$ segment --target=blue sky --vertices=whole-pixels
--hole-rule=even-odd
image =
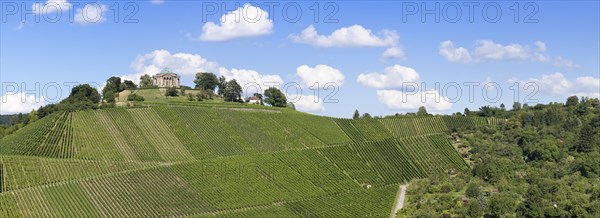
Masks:
[[[355,109],[375,115],[413,112],[422,104],[434,113],[448,113],[503,103],[510,107],[514,99],[513,82],[519,82],[519,101],[562,102],[571,94],[599,97],[600,93],[600,6],[598,1],[563,2],[559,1],[530,3],[513,1],[481,2],[471,6],[471,17],[469,3],[389,1],[318,2],[312,1],[284,2],[258,2],[248,5],[244,2],[174,1],[55,1],[41,1],[37,5],[32,1],[2,1],[0,74],[2,102],[0,112],[4,114],[26,111],[68,96],[70,82],[102,84],[112,75],[136,80],[143,73],[153,74],[166,66],[182,75],[182,83],[192,86],[193,74],[199,71],[209,71],[242,81],[248,84],[270,82],[299,85],[291,87],[301,87],[303,96],[298,97],[293,88],[288,89],[291,99],[299,100],[296,104],[299,110],[317,114],[339,117],[350,117]],[[330,98],[331,89],[324,90],[322,85],[331,82],[338,84],[339,90]],[[464,82],[481,84],[474,87],[473,102],[469,98],[469,88]],[[306,86],[315,82],[322,84],[318,93]],[[337,103],[322,102],[326,99],[338,99]],[[523,90],[526,83],[534,83],[530,89]],[[461,87],[461,96],[457,97],[456,85]],[[412,90],[409,85],[427,86]],[[488,86],[484,84],[498,84],[500,89]],[[300,16],[295,13],[297,7],[303,12]],[[239,13],[241,20],[230,19]],[[226,25],[220,21],[224,13],[226,20]],[[316,7],[320,15],[315,23]],[[494,98],[499,89],[503,96]],[[63,93],[55,94],[58,86]],[[461,16],[455,16],[459,7]],[[436,102],[435,94],[442,96]],[[30,11],[38,5],[38,11]],[[423,14],[426,9],[433,12]],[[481,94],[487,90],[488,96]]]

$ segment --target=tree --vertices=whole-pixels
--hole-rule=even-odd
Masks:
[[[265,89],[264,95],[266,98],[264,101],[268,104],[274,107],[286,107],[287,103],[287,101],[286,97],[279,89],[274,87],[271,87],[266,90]]]
[[[289,108],[293,110],[296,110],[295,104],[292,102],[288,102],[287,104],[287,108]]]
[[[368,113],[364,113],[361,118],[363,118],[368,119],[373,117]]]
[[[124,89],[127,90],[132,90],[137,89],[137,85],[132,81],[128,80],[124,80],[123,85],[124,83]]]
[[[353,119],[359,119],[360,118],[360,114],[358,110],[355,110],[354,114],[353,115]]]
[[[104,100],[110,103],[115,102],[115,98],[117,94],[124,90],[124,88],[121,84],[121,78],[112,76],[108,79],[106,85],[103,89],[102,91],[102,95]]]
[[[512,108],[513,111],[520,111],[521,109],[521,103],[519,102],[514,102]]]
[[[225,77],[224,76],[220,76],[222,77],[219,77],[217,86],[218,88],[218,92],[217,94],[221,96],[225,95],[224,94],[224,92],[227,86],[227,82]]]
[[[230,102],[239,102],[241,99],[242,88],[237,82],[235,79],[230,80],[232,81],[227,82],[227,84],[223,93],[224,100]]]
[[[417,114],[416,112],[417,116],[424,116],[428,115],[427,111],[425,107],[426,106],[420,106],[418,109]]]
[[[77,102],[84,101],[96,104],[100,102],[100,95],[96,89],[92,87],[88,84],[84,84],[76,86],[71,90],[70,94],[63,102],[73,103]]]
[[[145,74],[140,77],[140,85],[139,83],[140,88],[149,88],[154,86],[153,84],[153,82],[152,78],[147,74]]]
[[[520,206],[517,210],[517,215],[523,217],[544,217],[543,200],[543,195],[541,190],[535,185],[531,185],[525,196],[525,200]]]
[[[209,90],[214,92],[215,88],[219,85],[219,81],[214,73],[202,72],[201,73],[197,73],[194,82],[196,84],[195,89]]]
[[[578,141],[576,146],[576,150],[579,152],[590,152],[592,149],[594,138],[594,132],[590,124],[587,125],[584,125],[581,130]]]
[[[506,110],[506,108],[504,104],[502,103],[501,102],[500,109],[502,110]]]
[[[466,116],[470,116],[468,115],[472,112],[467,108],[464,109],[464,115]]]
[[[466,189],[465,194],[468,197],[475,198],[480,195],[480,190],[479,185],[474,182],[470,182]]]
[[[577,96],[572,96],[568,97],[566,102],[566,106],[570,108],[573,107],[577,106],[579,102],[579,100]]]
[[[467,216],[472,218],[476,218],[482,216],[481,207],[477,201],[469,201],[469,202],[467,206]]]
[[[490,202],[489,209],[491,217],[507,217],[515,211],[516,203],[515,199],[516,197],[507,193],[503,193],[501,192],[499,193],[493,194],[490,198]]]
[[[191,93],[187,93],[187,100],[190,101],[194,101],[195,100],[193,94]]]
[[[170,87],[166,90],[165,95],[166,96],[175,97],[179,95],[178,92],[178,90],[174,87]]]

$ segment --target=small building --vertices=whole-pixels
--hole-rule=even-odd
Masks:
[[[180,86],[180,77],[175,73],[174,73],[168,69],[163,69],[161,72],[153,76],[153,85],[158,87],[161,88],[165,88],[174,87],[179,88]]]
[[[251,96],[250,98],[249,96],[248,103],[249,104],[260,104],[260,99],[256,96]]]

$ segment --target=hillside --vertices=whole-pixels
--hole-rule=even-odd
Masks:
[[[272,110],[265,107],[231,107],[227,104],[150,104],[146,107],[129,109],[121,108],[54,113],[0,140],[0,217],[192,217],[215,216],[248,217],[267,215],[277,217],[328,216],[345,217],[368,216],[389,217],[399,185],[412,179],[468,169],[467,165],[454,149],[447,135],[448,130],[483,125],[498,121],[478,118],[440,116],[350,120],[316,116],[285,109]]]

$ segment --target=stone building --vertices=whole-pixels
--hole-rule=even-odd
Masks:
[[[159,73],[153,76],[153,85],[157,86],[161,88],[175,87],[178,88],[180,87],[180,77],[175,73],[167,69],[164,69]]]

